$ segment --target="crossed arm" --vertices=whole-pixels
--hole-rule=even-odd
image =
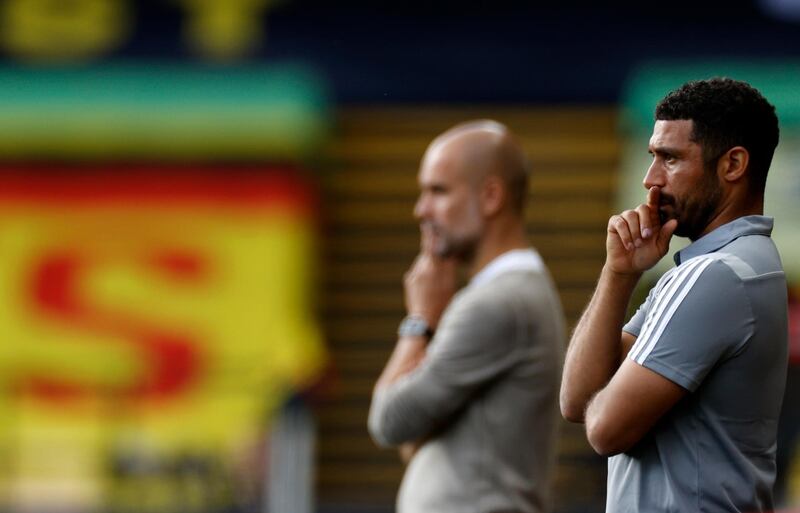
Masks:
[[[418,445],[435,436],[452,423],[460,418],[460,414],[484,387],[531,357],[528,352],[519,350],[516,319],[518,312],[509,301],[500,300],[497,294],[470,294],[466,292],[449,309],[446,320],[438,328],[436,338],[419,365],[393,382],[376,386],[370,411],[369,424],[371,435],[382,446],[398,446],[410,442]],[[401,338],[397,349],[408,341]]]
[[[436,327],[444,309],[450,301],[454,292],[456,282],[454,261],[441,259],[432,254],[429,242],[423,236],[421,252],[404,278],[405,300],[407,312],[422,317],[432,327]],[[400,379],[418,367],[426,358],[428,340],[423,336],[407,336],[399,338],[389,359],[374,387],[374,397],[389,388]],[[407,464],[426,439],[423,438],[399,444],[398,449],[401,460]]]
[[[571,422],[585,422],[588,441],[599,454],[610,455],[626,451],[636,444],[668,410],[686,394],[686,389],[625,357],[635,341],[635,336],[622,331],[625,311],[633,291],[643,271],[654,265],[666,252],[671,235],[677,223],[672,220],[662,227],[657,216],[658,191],[650,191],[647,204],[613,217],[609,220],[607,240],[607,259],[594,294],[572,336],[566,357],[560,397],[562,415]]]

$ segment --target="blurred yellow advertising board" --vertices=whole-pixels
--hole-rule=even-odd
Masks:
[[[0,511],[209,511],[209,502],[231,500],[234,493],[221,487],[217,469],[262,432],[270,414],[293,392],[309,385],[323,367],[325,354],[312,308],[316,204],[313,190],[296,170],[275,167],[165,166],[16,167],[8,165],[0,172],[0,419]]]

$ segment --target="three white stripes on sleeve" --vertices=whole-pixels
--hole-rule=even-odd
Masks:
[[[664,276],[665,283],[662,287],[648,313],[643,327],[638,338],[628,354],[629,357],[641,365],[653,350],[677,309],[690,291],[704,270],[716,259],[711,256],[701,256],[690,260],[672,271],[673,277]]]

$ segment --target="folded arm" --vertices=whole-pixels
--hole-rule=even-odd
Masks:
[[[649,192],[647,203],[612,217],[608,223],[606,244],[607,258],[593,297],[578,323],[569,345],[562,382],[560,401],[562,414],[569,422],[586,422],[588,442],[601,454],[611,454],[627,450],[644,436],[660,417],[687,393],[680,386],[631,360],[625,359],[636,339],[633,335],[622,331],[625,312],[634,289],[644,271],[655,265],[666,252],[677,222],[673,219],[662,226],[658,216],[659,190],[654,186]]]

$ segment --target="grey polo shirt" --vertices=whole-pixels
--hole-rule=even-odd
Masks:
[[[762,216],[745,216],[722,226],[675,254],[676,267],[662,276],[624,330],[638,338],[627,357],[679,385],[690,392],[661,419],[651,431],[632,449],[609,459],[607,511],[615,513],[636,512],[758,512],[772,509],[772,488],[775,476],[776,429],[785,381],[787,361],[787,287],[779,255],[771,239],[773,219]]]

